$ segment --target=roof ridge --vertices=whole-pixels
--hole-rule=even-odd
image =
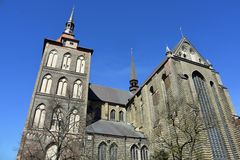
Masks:
[[[118,90],[119,91],[131,93],[130,91],[116,88],[108,87],[110,86],[101,85],[97,84],[89,83],[89,86],[93,85],[94,86],[103,87],[101,88],[106,88],[114,90]]]

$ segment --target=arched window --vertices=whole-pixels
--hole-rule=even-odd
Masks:
[[[155,90],[152,85],[150,88],[150,92],[152,96],[155,92]]]
[[[54,110],[51,123],[51,130],[54,131],[59,131],[61,128],[63,124],[63,114],[60,108],[58,108],[54,109]]]
[[[125,112],[121,111],[119,113],[119,121],[124,121],[124,113]]]
[[[42,104],[38,106],[35,111],[34,119],[33,123],[33,127],[39,128],[43,128],[44,127],[44,123],[46,114],[45,106],[46,105]]]
[[[62,96],[66,96],[67,88],[67,79],[65,78],[61,78],[58,83],[57,91],[57,95]]]
[[[101,142],[98,148],[98,160],[106,160],[106,150],[107,146],[106,143],[102,142],[102,144]]]
[[[141,160],[148,160],[148,148],[145,146],[144,145],[141,149]]]
[[[79,124],[80,120],[80,116],[78,114],[78,110],[74,109],[70,115],[69,126],[69,131],[72,133],[78,133]]]
[[[210,80],[210,84],[214,98],[217,105],[218,111],[219,111],[219,115],[221,118],[223,124],[227,124],[226,120],[224,116],[224,112],[220,101],[219,97],[217,93],[217,90],[213,82],[211,81]],[[223,125],[225,133],[226,133],[229,144],[230,144],[231,150],[236,150],[236,148],[233,141],[232,140],[230,131],[227,125]],[[238,159],[235,154],[234,155],[234,159]]]
[[[213,117],[216,117],[216,114],[214,109],[210,101],[210,99],[205,81],[205,80],[202,74],[197,71],[194,71],[192,75],[193,80],[196,91],[198,98],[204,121],[207,126],[212,126],[206,131],[208,132],[210,144],[212,149],[213,157],[215,159],[227,159],[227,157],[226,148],[225,148],[221,134],[219,130],[220,129],[216,127],[217,125],[216,119]]]
[[[114,143],[110,146],[109,155],[109,160],[117,160],[117,152],[118,148],[116,144]]]
[[[113,108],[110,113],[110,120],[115,120],[115,110]]]
[[[56,50],[52,50],[52,52],[51,50],[48,57],[47,66],[50,67],[56,67],[58,55],[57,56],[57,51]]]
[[[82,89],[83,91],[82,82],[80,80],[76,80],[78,81],[75,81],[73,89],[73,98],[77,98],[81,99],[82,97]]]
[[[67,70],[71,69],[70,68],[71,59],[71,55],[68,53],[67,53],[63,56],[62,69]]]
[[[57,146],[55,145],[53,145],[47,149],[46,153],[45,160],[56,160],[57,156]]]
[[[131,148],[131,160],[138,160],[138,147],[135,145],[134,144]]]
[[[52,84],[52,76],[48,74],[46,75],[45,75],[42,81],[40,92],[45,93],[50,93],[51,86]]]
[[[85,60],[83,56],[81,56],[77,59],[76,72],[83,73],[84,73],[85,69]]]

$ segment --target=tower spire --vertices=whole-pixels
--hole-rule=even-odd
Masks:
[[[138,84],[138,80],[137,80],[135,68],[133,54],[133,50],[131,47],[131,64],[130,79],[130,86],[129,88],[130,92],[135,93],[138,88],[139,88]]]
[[[73,6],[71,14],[68,21],[67,20],[65,28],[64,33],[68,34],[73,35],[74,27],[74,23],[73,19],[74,15],[74,8]]]

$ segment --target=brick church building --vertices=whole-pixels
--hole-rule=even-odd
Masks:
[[[218,160],[233,159],[240,159],[240,148],[239,129],[233,121],[234,110],[227,89],[222,83],[219,74],[212,66],[196,49],[186,37],[183,37],[172,51],[167,46],[165,58],[148,77],[143,84],[139,85],[136,74],[133,57],[131,61],[130,86],[128,91],[121,90],[94,84],[89,81],[91,60],[93,53],[92,49],[81,47],[74,34],[73,10],[64,31],[57,40],[44,39],[42,58],[33,93],[17,157],[18,160],[39,159],[45,160],[68,159],[128,160],[150,160],[154,152],[162,149],[169,153],[169,158],[174,159],[173,152],[158,133],[168,138],[169,142],[173,142],[176,129],[169,122],[169,116],[178,118],[177,124],[181,124],[180,115],[172,114],[177,112],[171,108],[175,108],[183,115],[194,117],[195,112],[186,108],[189,104],[199,109],[199,124],[203,124],[202,134],[197,135],[195,146],[190,156],[191,141],[183,149],[183,159],[211,159]],[[180,144],[189,138],[183,132],[180,137]]]

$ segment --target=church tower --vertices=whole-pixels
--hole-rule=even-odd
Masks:
[[[44,159],[50,159],[56,151],[60,143],[68,145],[66,142],[72,139],[76,140],[70,144],[75,144],[74,148],[78,153],[82,153],[81,149],[84,145],[84,141],[86,124],[86,119],[89,78],[91,56],[93,52],[93,49],[84,48],[79,46],[79,40],[75,38],[74,33],[74,9],[73,9],[65,27],[64,31],[57,40],[53,40],[45,39],[44,44],[42,58],[35,85],[22,137],[20,146],[17,157],[18,160],[35,159],[33,158]],[[56,139],[65,136],[61,143]],[[68,132],[72,134],[67,134],[63,132]],[[71,149],[67,151],[69,155]],[[72,138],[68,137],[71,135]]]

